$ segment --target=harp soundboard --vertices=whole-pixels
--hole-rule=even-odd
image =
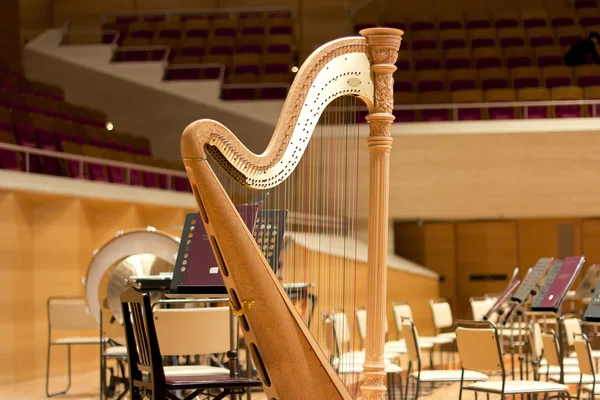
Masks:
[[[566,296],[582,266],[585,260],[583,256],[566,257],[563,263],[557,259],[551,268],[546,280],[544,286],[533,302],[531,310],[535,312],[553,312],[555,313],[559,311]]]
[[[539,289],[543,280],[547,273],[548,269],[552,262],[553,258],[549,257],[547,258],[540,258],[532,268],[519,287],[511,297],[511,300],[518,302],[520,304],[524,303],[530,295],[535,295]]]

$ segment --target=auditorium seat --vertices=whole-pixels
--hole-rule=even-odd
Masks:
[[[596,8],[584,8],[577,10],[577,14],[579,21],[579,25],[584,28],[589,26],[600,25],[600,11]]]
[[[560,9],[550,10],[550,21],[553,28],[557,28],[565,26],[574,26],[577,21],[577,15],[574,9],[566,8],[562,8]]]
[[[479,83],[478,87],[483,91],[493,89],[509,88],[509,76],[507,68],[499,67],[501,68],[491,68],[480,70],[478,74],[479,79]]]
[[[513,88],[517,90],[524,88],[535,88],[540,86],[541,80],[540,72],[538,68],[534,67],[519,67],[511,70],[511,77]]]
[[[445,74],[443,70],[428,70],[424,71],[420,71],[417,75],[417,89],[419,92],[436,91],[441,91],[445,90]]]
[[[444,51],[445,58],[444,61],[444,68],[447,70],[468,68],[472,68],[472,56],[470,48],[464,48],[462,49],[451,49]]]
[[[449,30],[464,30],[464,22],[462,13],[458,12],[452,12],[450,13],[445,13],[437,18],[438,28],[440,31]]]
[[[109,179],[109,175],[107,171],[107,167],[104,165],[92,162],[88,162],[87,165],[87,172],[90,179],[94,181],[109,182],[115,182],[115,180]],[[81,148],[84,155],[89,157],[100,158],[104,158],[104,154],[103,150],[94,146],[86,145],[82,145]],[[110,178],[117,178],[118,173],[118,169],[115,167],[109,167],[111,170],[111,174]]]
[[[397,68],[398,71],[407,71],[411,69],[412,67],[412,53],[409,51],[401,48],[399,52],[398,51],[398,56],[397,60],[395,64]]]
[[[208,38],[211,30],[210,23],[209,19],[189,19],[184,21],[183,26],[184,36],[189,37],[195,37]]]
[[[561,86],[569,86],[573,84],[573,70],[571,67],[561,66],[550,66],[542,69],[542,73],[543,81],[544,86],[550,89]]]
[[[418,104],[418,95],[414,92],[394,92],[394,105],[414,105]],[[395,117],[395,121],[400,122],[413,122],[417,120],[417,114],[415,109],[408,110],[394,110],[393,113]]]
[[[409,31],[415,32],[420,31],[426,31],[435,29],[435,25],[433,21],[435,20],[435,16],[433,14],[424,12],[418,13],[420,12],[416,12],[411,15],[411,21],[409,27]]]
[[[402,71],[402,73],[395,74],[394,79],[394,92],[411,92],[415,90],[415,73],[412,71]]]
[[[81,168],[82,164],[76,160],[67,160],[64,164],[65,171],[67,176],[72,178],[83,179],[87,179],[87,174],[86,170]],[[64,141],[59,143],[64,153],[68,153],[81,156],[84,155],[82,147],[78,144],[74,142],[68,141]]]
[[[522,47],[513,47],[505,49],[504,52],[505,63],[507,68],[513,68],[529,66],[533,66],[533,49],[528,46],[524,46]]]
[[[468,30],[470,47],[474,49],[494,47],[497,45],[497,30],[490,28],[479,28],[477,29],[472,29]]]
[[[502,67],[504,64],[504,55],[501,48],[497,47],[489,47],[485,48],[480,48],[474,49],[473,54],[475,65],[477,69],[493,68]]]
[[[430,92],[419,93],[419,104],[440,105],[445,104],[450,105],[452,102],[452,97],[450,92],[446,91],[434,91]],[[432,122],[433,121],[446,121],[450,120],[450,111],[449,107],[444,109],[421,109],[420,112],[422,121]]]
[[[472,68],[467,68],[463,69],[456,69],[448,71],[446,75],[450,91],[463,90],[472,89],[476,89],[478,84],[477,77],[477,70]]]
[[[500,102],[516,102],[517,100],[515,89],[509,88],[504,88],[502,89],[492,89],[484,92],[484,98],[485,102],[493,103]],[[494,120],[505,119],[515,119],[515,107],[490,107],[487,111],[488,119]]]
[[[499,42],[501,47],[505,48],[516,47],[520,47],[525,45],[526,41],[526,34],[524,29],[519,27],[513,28],[503,28],[498,31],[499,37]]]
[[[539,87],[534,88],[523,88],[517,90],[517,98],[519,102],[527,102],[546,101],[550,101],[550,92],[547,88]],[[523,117],[528,119],[539,118],[548,118],[548,107],[544,105],[545,106],[528,106],[523,109]]]
[[[491,15],[489,11],[483,10],[469,10],[465,12],[465,25],[468,30],[481,29],[491,28],[492,25],[491,20]]]
[[[589,8],[593,8],[598,7],[598,3],[597,0],[574,0],[574,7],[577,9]]]
[[[419,71],[424,70],[442,69],[442,60],[441,55],[439,50],[422,50],[420,51],[413,52],[414,64],[415,70]]]
[[[466,103],[483,103],[483,91],[476,89],[474,90],[464,90],[456,91],[452,92],[452,102],[457,104]],[[459,120],[478,120],[482,119],[482,110],[479,108],[459,108],[457,114]]]
[[[553,28],[547,27],[536,27],[527,29],[527,35],[530,47],[550,46],[555,43],[555,32]]]
[[[422,50],[430,50],[439,48],[438,37],[437,31],[418,31],[412,33],[410,42],[410,46],[413,51]]]
[[[463,48],[467,46],[467,38],[466,31],[462,29],[447,29],[439,32],[441,48],[445,51],[450,49],[459,48]]]
[[[555,87],[551,89],[551,99],[559,101],[570,100],[579,100],[583,99],[583,89],[577,86],[563,86],[559,87]],[[580,117],[584,114],[582,112],[583,106],[579,105],[556,105],[554,108],[554,116],[558,118],[573,118]]]
[[[235,37],[237,34],[237,21],[234,19],[217,19],[212,21],[212,32],[215,37]]]
[[[4,131],[13,132],[13,127],[11,113],[9,109],[3,106],[0,106],[0,131]]]
[[[561,47],[554,45],[548,46],[542,46],[535,48],[536,65],[541,68],[549,66],[560,66],[564,64],[564,53]]]
[[[526,29],[544,27],[548,26],[549,16],[547,10],[543,9],[527,9],[523,10],[521,14],[523,26]]]
[[[596,86],[600,85],[600,65],[594,65],[585,65],[574,67],[576,84],[581,87]]]
[[[567,26],[561,27],[556,29],[556,35],[557,41],[560,46],[570,46],[585,38],[585,34],[584,29],[580,26]]]
[[[521,19],[520,15],[517,11],[505,10],[494,10],[493,15],[494,25],[496,29],[515,28],[519,27],[521,24]]]

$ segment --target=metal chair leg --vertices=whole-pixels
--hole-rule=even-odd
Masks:
[[[66,388],[63,391],[51,393],[49,392],[49,388],[51,355],[51,350],[52,344],[48,343],[47,359],[46,378],[46,396],[49,397],[54,397],[54,396],[66,394],[70,388],[71,384],[71,348],[70,344],[67,345],[68,369],[68,380]]]

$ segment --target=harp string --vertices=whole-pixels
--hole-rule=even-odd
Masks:
[[[356,366],[362,365],[355,310],[357,306],[365,306],[366,296],[358,302],[357,294],[366,290],[366,269],[360,280],[357,275],[359,190],[366,190],[368,186],[358,187],[359,161],[359,126],[357,122],[357,97],[343,96],[333,101],[322,115],[305,152],[293,173],[277,187],[264,190],[255,190],[242,187],[235,181],[213,160],[209,161],[219,180],[235,204],[260,203],[260,211],[271,210],[289,210],[280,256],[277,275],[283,284],[300,283],[311,285],[310,290],[294,292],[293,301],[303,321],[308,324],[311,332],[334,367],[344,371],[339,375],[347,386],[357,390],[360,375]],[[256,226],[255,236],[262,250],[269,250],[273,239],[260,226]],[[311,295],[316,296],[315,309],[311,309]],[[345,321],[340,320],[340,316],[345,316]],[[345,361],[340,366],[339,360]]]

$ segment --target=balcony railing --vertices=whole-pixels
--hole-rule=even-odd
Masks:
[[[45,156],[61,160],[78,162],[78,166],[79,175],[72,178],[79,178],[84,179],[85,164],[93,164],[122,168],[125,172],[125,184],[131,184],[131,171],[153,173],[167,177],[166,184],[166,190],[172,189],[172,178],[187,178],[187,172],[144,165],[87,156],[41,149],[5,143],[0,143],[0,150],[9,150],[23,155],[24,159],[24,172],[31,173],[31,155],[41,156]]]

